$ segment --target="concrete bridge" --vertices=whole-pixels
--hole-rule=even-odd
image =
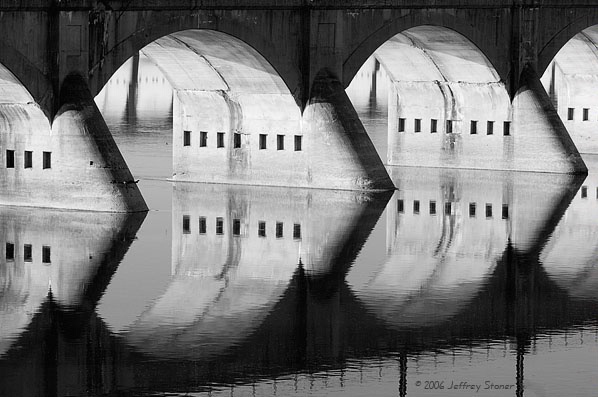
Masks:
[[[304,1],[192,1],[182,4],[172,1],[54,1],[28,0],[17,3],[0,0],[0,54],[2,146],[7,148],[2,154],[2,202],[123,211],[146,208],[125,163],[92,100],[123,63],[141,51],[159,66],[174,89],[174,178],[178,180],[344,189],[388,189],[394,186],[344,91],[366,59],[374,55],[393,77],[397,104],[391,108],[389,128],[401,132],[401,101],[418,100],[418,90],[406,83],[435,83],[445,103],[441,116],[434,116],[439,134],[414,145],[404,144],[407,155],[389,159],[390,163],[571,173],[583,173],[587,170],[539,79],[564,44],[585,29],[598,23],[598,1],[570,1],[567,5],[554,1],[492,0],[481,5],[475,0],[448,1],[442,3],[401,0],[372,2],[322,0]],[[489,141],[467,143],[458,124],[495,123],[497,132]],[[54,191],[53,203],[44,202],[31,193],[41,185]],[[497,113],[489,121],[475,115],[480,111]],[[417,163],[423,153],[433,160]],[[78,150],[64,150],[69,143]],[[91,203],[93,196],[106,198]],[[397,142],[412,138],[389,138]],[[26,172],[12,172],[11,166]],[[44,167],[45,158],[53,162]]]

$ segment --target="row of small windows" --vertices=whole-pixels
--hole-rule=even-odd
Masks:
[[[433,200],[429,200],[429,215],[437,215],[437,203]],[[469,203],[469,217],[475,218],[477,214],[477,204],[472,202],[473,203]],[[486,203],[485,208],[485,214],[486,218],[493,218],[493,208],[492,204]],[[444,202],[444,214],[452,214],[453,202]],[[506,204],[502,204],[502,219],[509,219],[509,206]],[[413,200],[413,213],[417,215],[420,213],[420,208],[421,204],[419,200]],[[404,202],[401,198],[397,202],[397,210],[400,214],[405,212]]]
[[[470,120],[470,134],[475,135],[480,132],[478,120]],[[493,135],[495,131],[495,121],[489,121],[486,122],[486,135]],[[445,133],[453,133],[453,128],[457,120],[445,120]],[[503,135],[507,136],[511,135],[511,121],[503,121]],[[414,119],[413,130],[416,133],[422,132],[422,119]],[[430,133],[438,133],[438,119],[430,119]],[[398,123],[398,132],[406,132],[406,118],[399,118]]]
[[[218,216],[215,221],[215,233],[218,235],[224,235],[224,218]],[[232,219],[232,236],[241,236],[241,219]],[[191,234],[191,221],[190,216],[184,214],[182,223],[183,229],[183,234]],[[204,217],[199,217],[198,228],[199,234],[207,234],[207,219]],[[275,234],[276,238],[284,238],[284,222],[276,222],[275,229]],[[258,221],[258,237],[267,237],[266,232],[266,221]],[[301,239],[301,224],[294,223],[292,231],[293,239]]]
[[[567,113],[567,120],[570,121],[574,120],[575,116],[575,108],[568,108]],[[588,108],[582,108],[582,121],[589,121],[589,113],[590,109]]]
[[[6,150],[6,168],[15,168],[16,161],[15,150]],[[33,151],[24,151],[24,168],[26,169],[33,168]],[[42,159],[42,169],[51,169],[51,152],[43,152]]]
[[[31,244],[24,244],[23,249],[23,262],[32,262],[33,254],[33,249]],[[15,247],[14,243],[6,243],[6,247],[5,254],[7,261],[14,261],[16,256]],[[51,246],[42,246],[42,250],[41,255],[42,263],[51,264]]]
[[[216,148],[225,148],[225,132],[217,132],[216,139]],[[277,150],[285,150],[285,135],[278,134],[276,137],[276,146]],[[200,131],[199,147],[208,147],[208,132],[204,131]],[[233,148],[241,148],[242,144],[242,134],[238,133],[234,133],[233,138]],[[294,151],[302,151],[302,135],[294,135]],[[262,150],[267,149],[267,138],[268,134],[259,134],[259,149]],[[183,131],[183,146],[191,146],[191,131]]]

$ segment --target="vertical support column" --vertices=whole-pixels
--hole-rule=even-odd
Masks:
[[[519,88],[515,95],[513,103],[514,157],[514,169],[523,170],[575,174],[587,173],[587,169],[579,153],[551,102],[538,76],[532,66],[528,65],[521,75]]]
[[[309,142],[310,153],[308,174],[311,184],[318,187],[352,190],[387,190],[395,188],[385,168],[339,80],[326,70],[322,70],[316,77],[311,90],[311,96],[303,115],[302,129]]]
[[[146,211],[147,207],[122,155],[119,150],[94,101],[83,77],[75,74],[67,77],[63,82],[60,99],[61,106],[55,117],[52,127],[51,147],[52,153],[52,179],[46,182],[46,190],[54,202],[49,206],[57,207],[116,212],[127,212]]]

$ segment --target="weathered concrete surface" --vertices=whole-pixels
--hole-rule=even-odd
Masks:
[[[174,89],[173,120],[173,172],[175,181],[186,181],[285,186],[353,190],[393,189],[381,162],[339,82],[332,79],[317,81],[312,90],[312,100],[302,115],[290,92],[278,74],[261,55],[241,41],[223,33],[194,30],[167,36],[144,48],[143,52],[160,68]],[[190,135],[189,145],[184,145],[185,131]],[[201,143],[201,134],[205,134],[205,142]],[[299,148],[296,143],[297,138],[301,140]],[[221,143],[217,134],[223,134]],[[332,87],[325,87],[331,81]]]
[[[28,326],[50,294],[55,304],[64,310],[79,310],[89,304],[88,299],[98,299],[101,292],[97,284],[103,282],[105,286],[131,243],[145,216],[141,214],[134,215],[50,210],[12,207],[0,207],[0,279],[3,283],[0,287],[0,356],[4,354],[15,339]],[[24,259],[24,244],[31,244],[31,260]],[[42,247],[48,247],[50,255],[48,264],[43,262]],[[13,259],[8,259],[6,244],[14,244]]]
[[[404,165],[438,167],[490,169],[510,169],[513,153],[513,137],[504,135],[504,123],[511,123],[511,103],[505,86],[492,65],[479,49],[463,36],[451,30],[440,27],[425,26],[410,29],[393,37],[377,50],[374,55],[388,74],[390,81],[388,123],[388,164],[393,165]],[[476,123],[476,129],[472,131],[472,122]],[[490,121],[492,130],[487,127]]]
[[[115,212],[131,212],[148,210],[145,203],[85,84],[81,78],[74,77],[66,81],[63,90],[64,102],[51,127],[45,116],[35,104],[2,104],[0,111],[0,119],[2,124],[0,166],[0,204]],[[8,168],[8,150],[14,150],[14,168]],[[51,160],[48,168],[44,168],[43,152],[50,152]],[[32,162],[29,166],[24,163],[26,151],[32,152]]]
[[[598,27],[594,26],[584,30],[571,39],[558,53],[541,78],[543,85],[560,117],[579,151],[583,153],[598,153],[598,136],[595,132],[598,128],[598,77],[598,58],[597,54],[598,32]],[[569,114],[569,109],[573,110],[573,114]]]
[[[554,108],[537,74],[532,68],[528,67],[523,73],[521,79],[521,86],[515,95],[513,102],[514,154],[513,167],[520,170],[580,174],[587,173],[587,169],[569,134]]]
[[[382,190],[395,189],[372,143],[339,81],[327,71],[323,70],[319,76],[314,82],[311,92],[310,100],[304,112],[302,131],[306,131],[307,147],[309,151],[309,165],[307,177],[316,186],[321,185],[341,189],[350,189],[354,187],[369,190]],[[328,173],[322,174],[321,169],[326,169]],[[329,162],[333,159],[334,163]]]
[[[78,74],[84,77],[93,95],[97,94],[120,66],[149,43],[174,33],[192,29],[217,31],[237,38],[262,55],[284,82],[300,110],[305,110],[311,98],[310,91],[322,70],[327,70],[346,87],[357,71],[374,51],[393,36],[409,29],[426,25],[440,26],[457,32],[475,45],[495,68],[511,97],[517,92],[522,71],[527,64],[542,74],[562,45],[581,30],[598,23],[598,5],[595,0],[575,0],[567,3],[567,13],[562,13],[562,4],[548,1],[533,4],[516,0],[491,0],[481,5],[473,0],[444,2],[440,5],[404,0],[396,0],[380,3],[340,2],[333,0],[278,2],[263,1],[244,3],[232,0],[223,2],[195,1],[184,4],[166,1],[144,2],[140,0],[100,2],[86,0],[52,3],[35,0],[26,0],[17,5],[10,1],[0,1],[0,44],[3,49],[0,60],[24,85],[49,119],[53,119],[60,106],[60,91],[67,76]],[[455,73],[461,73],[459,57],[440,54],[437,59],[451,61],[444,65]],[[556,167],[545,163],[549,172],[568,172],[565,164]],[[458,142],[450,140],[443,143],[451,150]],[[527,166],[533,163],[526,159],[518,162]],[[511,150],[503,149],[503,156],[510,156]],[[454,43],[449,43],[451,55],[455,51]],[[470,54],[459,53],[467,58]]]

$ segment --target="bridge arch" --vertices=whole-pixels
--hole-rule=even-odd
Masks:
[[[244,23],[240,18],[225,18],[217,15],[198,13],[171,16],[165,19],[158,13],[144,21],[132,21],[132,26],[137,26],[133,32],[123,33],[123,37],[112,37],[112,33],[106,33],[113,22],[121,26],[124,22],[114,21],[112,16],[106,16],[110,20],[103,23],[96,34],[108,36],[107,42],[103,42],[101,48],[94,50],[98,54],[94,62],[90,63],[90,87],[93,95],[97,95],[115,72],[129,59],[150,44],[170,35],[192,30],[218,32],[225,46],[230,37],[242,42],[266,60],[281,78],[294,96],[299,102],[301,77],[297,66],[298,62],[294,62],[289,54],[293,49],[280,48],[251,24]],[[109,42],[113,43],[110,48],[104,48],[109,46]]]
[[[413,11],[407,15],[390,21],[375,31],[355,47],[344,61],[343,66],[343,82],[347,87],[361,67],[372,54],[385,43],[398,34],[410,29],[416,28],[420,26],[428,26],[437,28],[439,36],[451,31],[462,36],[475,48],[488,59],[490,63],[497,71],[502,81],[506,81],[509,76],[509,65],[501,55],[499,46],[487,34],[475,28],[471,22],[446,13],[430,13],[423,11]]]
[[[580,31],[569,39],[548,62],[543,68],[541,80],[547,93],[548,93],[553,105],[568,131],[578,150],[583,153],[598,153],[598,141],[595,136],[595,130],[598,125],[598,108],[596,107],[598,83],[598,24],[586,28]]]
[[[36,102],[43,110],[47,117],[50,117],[53,104],[53,91],[51,83],[47,75],[43,73],[38,66],[34,64],[12,46],[0,39],[0,68],[0,84],[2,84],[2,96],[0,99],[3,103],[10,101],[14,103],[19,103],[28,97],[27,102]],[[10,84],[12,87],[9,92],[3,91],[7,88],[6,84]],[[15,89],[19,91],[18,97],[13,97],[16,93]],[[18,86],[22,87],[19,89],[16,88]]]
[[[598,25],[598,12],[589,16],[587,15],[583,18],[579,18],[570,23],[551,36],[549,38],[538,51],[538,60],[537,71],[540,76],[544,73],[550,64],[564,46],[572,40],[575,36],[588,29]]]

